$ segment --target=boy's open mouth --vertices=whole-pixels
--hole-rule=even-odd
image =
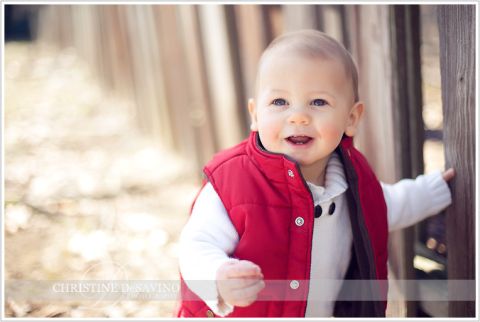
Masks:
[[[298,145],[303,145],[308,143],[314,139],[308,136],[290,136],[286,138],[287,141],[293,144]]]

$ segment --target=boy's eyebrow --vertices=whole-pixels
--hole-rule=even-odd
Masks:
[[[315,90],[313,91],[307,92],[307,95],[311,95],[320,94],[329,96],[329,100],[331,100],[331,103],[336,101],[336,96],[326,91],[321,91]],[[289,91],[280,89],[273,88],[271,89],[267,89],[267,95],[271,95],[277,92],[284,93],[289,93],[287,92]]]
[[[288,92],[287,90],[277,89],[267,89],[268,92]]]
[[[315,91],[311,91],[307,93],[308,95],[317,94],[324,94],[328,95],[332,97],[334,97],[336,96],[327,91],[323,91],[313,90]]]
[[[322,91],[315,90],[313,91],[307,92],[307,95],[311,96],[316,95],[324,95],[328,96],[328,99],[334,101],[336,101],[336,96],[333,94],[327,91]]]
[[[307,92],[308,95],[317,94],[325,94],[330,96],[334,98],[336,96],[327,91],[319,91],[315,90],[313,91]],[[267,92],[271,93],[272,92],[288,92],[287,90],[277,89],[273,88],[271,89],[267,89]]]

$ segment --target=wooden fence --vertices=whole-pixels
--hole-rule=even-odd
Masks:
[[[446,152],[446,165],[455,167],[458,174],[451,185],[453,197],[453,204],[447,211],[447,241],[453,252],[449,253],[448,260],[449,278],[461,280],[475,279],[475,177],[475,121],[476,117],[475,110],[476,103],[475,94],[475,11],[473,6],[439,6],[438,21],[440,36],[443,110],[444,114],[444,140],[447,147]],[[475,316],[475,301],[464,302],[458,301],[450,303],[449,310],[449,316],[461,317],[466,315]],[[454,288],[449,292],[455,292]]]
[[[413,177],[423,172],[423,155],[424,127],[422,117],[422,91],[420,69],[419,6],[353,5],[84,5],[67,6],[55,5],[42,8],[37,38],[64,46],[74,46],[92,65],[107,86],[116,93],[136,100],[138,125],[148,134],[185,157],[199,173],[202,166],[217,151],[235,144],[247,136],[249,125],[246,102],[252,96],[257,61],[266,45],[275,37],[284,32],[302,28],[321,29],[342,42],[352,53],[358,64],[360,73],[360,96],[368,107],[355,143],[363,151],[382,182],[394,182],[405,177]],[[457,169],[457,178],[453,181],[454,205],[447,213],[449,247],[448,278],[474,279],[474,161],[474,92],[475,6],[471,5],[441,6],[437,14],[441,41],[442,81],[445,121],[445,145],[447,163]],[[411,228],[391,235],[390,261],[396,279],[415,279],[413,263],[415,231]],[[449,311],[451,316],[474,316],[474,305],[450,302]],[[419,303],[405,301],[397,314],[416,315]]]
[[[115,92],[134,99],[138,108],[136,112],[139,126],[147,134],[155,138],[163,145],[176,151],[192,162],[198,173],[205,162],[217,151],[235,144],[247,135],[249,126],[246,102],[253,94],[253,86],[257,63],[262,51],[273,38],[283,32],[300,28],[319,28],[329,31],[331,35],[342,41],[347,38],[342,18],[346,13],[345,6],[247,5],[134,5],[86,5],[64,6],[47,6],[41,11],[38,35],[39,40],[77,48],[82,56],[92,65],[107,86]]]

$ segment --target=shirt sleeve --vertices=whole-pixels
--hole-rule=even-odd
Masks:
[[[216,273],[219,267],[225,263],[238,260],[228,257],[235,249],[239,239],[238,233],[233,225],[221,200],[211,184],[207,183],[200,193],[194,205],[191,215],[180,236],[179,259],[179,268],[187,286],[207,304],[216,315],[225,316],[233,311],[233,306],[224,302],[219,303],[216,282]]]
[[[395,184],[389,184],[381,183],[388,211],[388,221],[389,231],[398,230],[413,225],[430,216],[438,213],[452,203],[450,188],[444,180],[440,171],[436,171],[428,175],[421,175],[414,179],[404,179]]]

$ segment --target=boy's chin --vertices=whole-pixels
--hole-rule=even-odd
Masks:
[[[330,157],[330,155],[329,155],[324,158],[323,158],[316,160],[307,160],[299,158],[298,159],[292,158],[293,159],[297,162],[299,166],[304,168],[311,167],[320,167],[328,162],[328,160]]]
[[[308,167],[313,165],[317,163],[309,160],[306,160],[301,158],[289,157],[292,159],[301,167]]]

